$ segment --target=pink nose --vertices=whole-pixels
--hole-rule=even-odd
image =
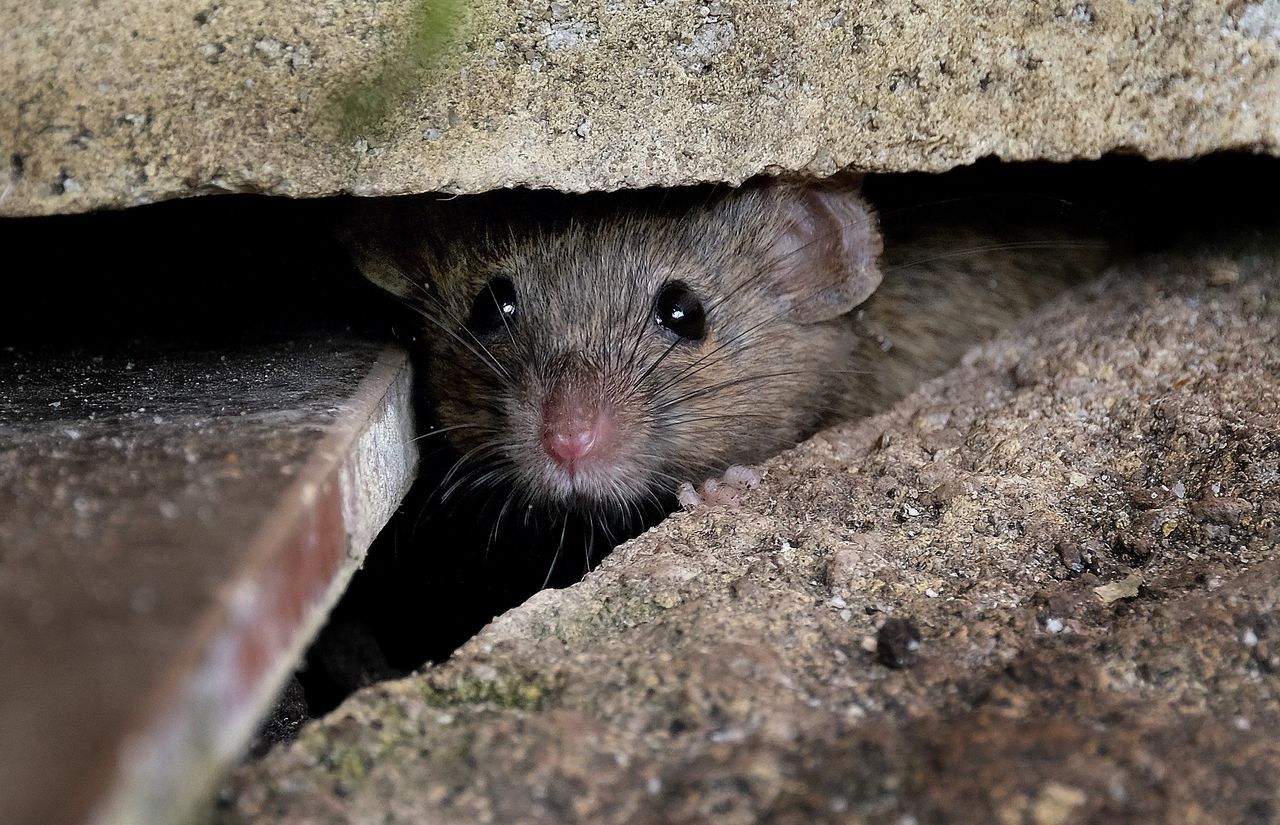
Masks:
[[[594,428],[588,426],[566,431],[551,431],[544,433],[543,440],[547,451],[555,458],[562,463],[572,463],[589,455],[597,439],[597,434]]]
[[[600,452],[611,431],[612,424],[609,416],[596,404],[586,403],[579,400],[552,400],[544,407],[541,439],[544,449],[557,463],[569,468],[587,457]]]

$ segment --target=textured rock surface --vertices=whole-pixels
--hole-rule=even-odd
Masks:
[[[1272,248],[1151,258],[1064,300],[881,416],[832,430],[769,463],[765,483],[734,508],[682,514],[623,547],[577,587],[544,592],[494,623],[449,661],[414,678],[364,690],[289,746],[233,778],[218,815],[223,823],[568,822],[997,822],[1001,823],[1266,822],[1280,815],[1274,780],[1280,767],[1280,261]]]
[[[427,0],[324,0],[314,3],[112,0],[88,5],[0,0],[0,162],[0,215],[62,213],[229,189],[306,196],[338,192],[480,191],[519,183],[573,190],[744,179],[762,171],[940,170],[990,154],[1012,159],[1092,157],[1114,149],[1175,158],[1236,146],[1274,152],[1280,145],[1280,7],[1273,1],[1157,3],[1117,0],[1002,5],[878,0],[869,4],[668,0],[638,4],[611,1],[479,3],[446,55],[432,60],[405,46]],[[386,115],[353,130],[339,131],[335,99],[381,75]]]

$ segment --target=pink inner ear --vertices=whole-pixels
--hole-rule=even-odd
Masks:
[[[770,278],[777,292],[791,303],[791,317],[799,323],[812,323],[831,319],[848,312],[868,298],[878,286],[882,277],[876,262],[882,248],[880,235],[871,209],[852,186],[846,188],[776,185],[782,231],[770,249]]]

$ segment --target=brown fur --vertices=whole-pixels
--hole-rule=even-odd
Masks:
[[[939,375],[957,363],[968,349],[991,338],[1074,284],[1101,271],[1108,257],[1107,246],[1096,238],[1085,237],[1047,225],[1006,225],[999,233],[953,224],[941,229],[934,228],[899,239],[890,238],[881,264],[886,274],[880,289],[852,315],[852,328],[857,338],[853,362],[868,369],[866,374],[854,377],[841,411],[844,418],[860,417],[882,409],[912,391],[922,380]]]

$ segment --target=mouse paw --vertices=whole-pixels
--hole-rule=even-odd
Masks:
[[[756,468],[739,465],[735,465],[728,468],[721,478],[708,479],[696,487],[688,482],[682,483],[677,490],[679,504],[686,510],[693,510],[703,506],[725,506],[735,504],[742,490],[757,487],[764,475]]]

